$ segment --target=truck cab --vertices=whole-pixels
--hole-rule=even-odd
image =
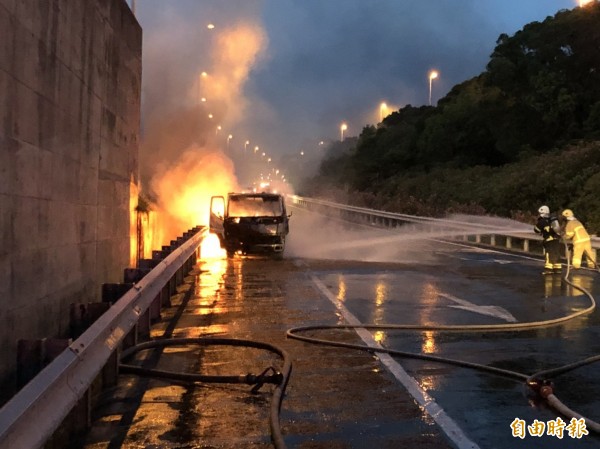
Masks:
[[[261,192],[263,193],[229,193],[226,198],[222,196],[215,196],[211,197],[209,232],[216,234],[219,238],[221,246],[226,250],[228,257],[233,257],[236,253],[245,255],[256,254],[266,254],[278,256],[282,256],[285,246],[285,241],[289,231],[289,218],[287,214],[284,198],[281,194]]]

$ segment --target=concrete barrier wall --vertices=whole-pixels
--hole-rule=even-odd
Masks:
[[[98,301],[103,282],[122,282],[123,269],[130,264],[130,212],[138,198],[132,198],[137,180],[141,85],[141,28],[124,0],[0,0],[0,324],[0,382],[3,386],[14,385],[17,340],[21,338],[30,339],[66,335],[70,302]]]

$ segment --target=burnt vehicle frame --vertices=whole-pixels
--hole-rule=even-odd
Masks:
[[[226,196],[212,196],[210,204],[210,232],[216,234],[219,238],[221,246],[226,250],[228,257],[233,257],[236,253],[244,255],[271,255],[277,257],[282,257],[285,247],[286,238],[289,232],[289,219],[291,215],[287,214],[284,196],[277,193],[264,192],[254,193],[230,193]]]

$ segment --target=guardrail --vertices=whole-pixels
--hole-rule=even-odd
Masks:
[[[181,270],[193,256],[199,247],[203,234],[198,230],[189,239],[171,252],[117,301],[77,339],[16,394],[0,411],[0,448],[13,449],[29,449],[42,447],[53,434],[76,404],[86,393],[96,377],[127,335],[136,325],[139,319],[148,309],[162,289],[174,279],[182,276]]]
[[[478,245],[501,248],[512,251],[518,251],[538,255],[543,255],[542,241],[541,237],[533,232],[533,224],[530,231],[523,230],[518,232],[500,225],[470,222],[457,220],[415,216],[346,205],[326,200],[302,197],[295,195],[288,195],[289,201],[294,205],[330,216],[361,224],[383,228],[393,229],[398,228],[406,229],[407,224],[418,225],[419,231],[440,235],[446,234],[454,238]],[[595,260],[597,251],[600,247],[600,239],[592,236],[592,244]]]

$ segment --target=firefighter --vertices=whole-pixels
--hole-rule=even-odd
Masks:
[[[561,232],[560,225],[556,216],[550,214],[549,206],[543,205],[538,210],[539,215],[535,226],[534,231],[542,236],[545,256],[545,261],[543,274],[561,273],[562,266],[560,260],[560,236]]]
[[[572,210],[566,209],[562,212],[562,216],[567,220],[564,229],[564,235],[565,240],[572,241],[573,248],[572,261],[571,261],[573,269],[578,269],[581,267],[582,257],[585,253],[587,265],[590,268],[595,268],[596,264],[593,255],[590,236],[581,222],[576,219]]]

